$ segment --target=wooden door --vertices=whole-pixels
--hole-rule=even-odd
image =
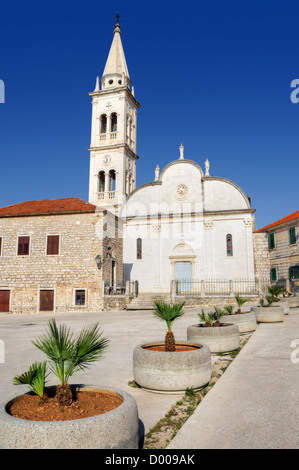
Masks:
[[[54,291],[52,290],[41,290],[40,293],[40,311],[53,311],[54,309]]]
[[[0,312],[9,312],[9,311],[10,291],[0,291]]]

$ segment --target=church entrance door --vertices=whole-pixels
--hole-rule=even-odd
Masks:
[[[189,261],[176,261],[175,264],[174,268],[175,280],[180,281],[180,288],[181,292],[188,292],[191,290],[192,270],[192,263]]]

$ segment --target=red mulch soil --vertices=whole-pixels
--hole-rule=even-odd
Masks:
[[[43,403],[37,395],[24,395],[17,399],[10,407],[9,411],[12,416],[23,419],[35,421],[56,421],[73,420],[81,418],[85,418],[105,413],[114,409],[121,405],[123,400],[116,395],[99,392],[89,391],[83,391],[77,393],[75,401],[69,406],[60,406],[54,398],[47,398]]]
[[[176,345],[176,351],[174,352],[189,351],[199,349],[198,347],[189,346],[185,345]],[[144,347],[144,349],[153,351],[157,351],[166,352],[165,349],[165,345],[158,345],[156,346],[152,346]]]

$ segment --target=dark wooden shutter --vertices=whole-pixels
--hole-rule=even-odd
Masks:
[[[0,257],[2,254],[2,237],[0,237]]]
[[[51,235],[47,237],[47,255],[58,255],[59,253],[59,235]]]
[[[296,229],[295,227],[291,227],[289,230],[289,243],[291,244],[295,244],[296,242]]]
[[[277,272],[276,268],[271,268],[271,279],[272,281],[276,281],[277,279]]]
[[[29,255],[29,248],[30,238],[29,236],[25,236],[23,237],[19,237],[18,240],[18,255]]]
[[[10,291],[0,291],[0,312],[9,312],[9,311]]]
[[[270,250],[275,248],[275,237],[274,233],[270,233],[269,236],[269,248]]]
[[[41,290],[40,293],[40,311],[53,311],[54,307],[54,291],[52,290]]]

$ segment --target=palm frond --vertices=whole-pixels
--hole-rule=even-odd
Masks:
[[[19,376],[15,376],[13,380],[13,385],[22,385],[24,384],[29,385],[30,389],[39,396],[42,397],[44,393],[44,389],[46,381],[48,374],[46,373],[47,369],[47,363],[45,360],[43,363],[37,362],[31,365],[28,371],[24,373]]]
[[[185,303],[185,302],[174,304],[172,305],[165,302],[159,302],[155,301],[154,304],[155,306],[153,312],[155,316],[156,316],[161,320],[165,321],[167,325],[169,331],[171,331],[171,326],[174,320],[180,317],[184,314],[183,307]]]

